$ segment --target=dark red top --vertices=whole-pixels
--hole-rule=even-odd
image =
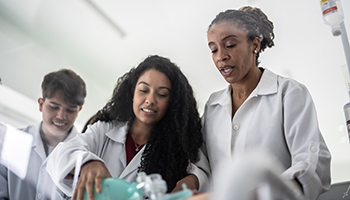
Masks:
[[[130,134],[127,134],[126,143],[126,152],[127,166],[129,163],[138,152],[139,151],[143,148],[144,145],[140,145],[135,143]],[[136,150],[138,146],[138,151],[136,151]]]

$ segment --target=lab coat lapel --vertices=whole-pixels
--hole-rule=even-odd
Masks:
[[[125,124],[121,124],[119,125],[124,127],[120,128],[117,128],[117,127],[106,133],[107,136],[111,139],[121,144],[120,147],[120,151],[122,152],[119,157],[119,161],[123,164],[124,169],[120,175],[119,178],[124,179],[132,173],[136,171],[140,165],[142,153],[146,146],[143,147],[134,157],[127,166],[126,161],[126,156],[125,143],[126,137],[128,130],[128,125],[127,123]],[[118,131],[117,133],[114,131]]]
[[[66,138],[64,139],[64,143],[65,142],[71,139],[77,135],[78,134],[80,134],[80,132],[78,132],[78,131],[74,125],[73,126],[70,132]]]
[[[267,69],[264,69],[264,73],[262,75],[261,79],[258,84],[256,92],[257,95],[267,95],[277,93],[278,85],[278,78],[276,74]]]
[[[221,94],[210,104],[211,106],[220,105],[228,112],[229,116],[232,116],[232,105],[230,93],[231,93],[231,87],[230,85],[224,90],[223,90]]]
[[[41,138],[40,133],[40,129],[41,123],[38,124],[30,129],[29,132],[33,134],[35,139],[33,141],[33,148],[36,153],[41,157],[42,161],[46,160],[47,157],[45,151],[44,144]],[[63,141],[67,141],[76,136],[78,133],[77,129],[73,126],[71,131],[67,138]]]
[[[207,120],[219,121],[223,125],[219,129],[208,131],[210,132],[214,132],[215,134],[210,134],[206,136],[206,141],[215,145],[208,145],[211,146],[218,147],[214,149],[208,149],[209,152],[216,152],[210,157],[214,158],[211,160],[219,160],[215,155],[217,153],[223,157],[227,157],[227,158],[231,157],[231,145],[232,129],[228,129],[224,127],[230,127],[232,124],[231,120],[232,112],[231,91],[231,87],[230,85],[224,90],[223,90],[221,94],[216,97],[210,105],[213,109],[214,114],[211,116],[207,116]],[[214,113],[217,111],[222,113],[222,109],[215,109],[216,106],[220,106],[226,111],[225,115],[218,113]],[[211,129],[215,127],[205,127],[208,129]],[[218,138],[217,134],[221,134]],[[219,115],[222,118],[218,118]]]
[[[121,149],[122,152],[120,156],[119,155],[119,160],[122,164],[125,169],[126,167],[126,154],[125,145],[122,145],[122,151]]]
[[[128,132],[128,124],[126,123],[119,123],[118,125],[106,133],[106,136],[115,142],[119,143],[118,152],[121,152],[119,158],[119,160],[124,168],[126,167],[126,157],[125,144],[126,136]],[[100,157],[103,157],[104,152],[104,148],[101,153]],[[105,142],[106,144],[106,141]]]
[[[146,144],[134,157],[130,162],[125,168],[120,177],[122,179],[126,178],[128,175],[136,171],[140,165],[142,154],[145,148],[146,148]],[[123,161],[122,159],[121,161],[124,163],[126,162],[126,153],[124,153],[122,157],[121,155],[120,160],[123,156]],[[124,150],[125,152],[125,149]]]
[[[32,147],[35,152],[39,155],[43,162],[46,158],[46,155],[45,150],[43,145],[44,145],[40,136],[40,128],[41,122],[32,127],[28,130],[23,129],[25,130],[24,131],[28,132],[33,135],[34,138]]]

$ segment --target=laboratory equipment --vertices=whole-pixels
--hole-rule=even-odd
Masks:
[[[333,35],[337,36],[341,35],[341,37],[345,54],[346,62],[346,66],[348,67],[342,67],[343,72],[347,90],[349,96],[350,98],[350,82],[349,84],[350,77],[349,73],[350,71],[349,66],[350,68],[350,50],[349,43],[345,26],[344,21],[344,15],[342,9],[341,1],[339,0],[320,0],[320,2],[324,23],[331,26]],[[349,139],[350,142],[350,102],[343,106],[343,109],[346,121],[346,125]]]
[[[166,194],[167,189],[167,185],[166,183],[159,174],[153,174],[147,175],[143,171],[137,174],[136,182],[130,183],[122,179],[114,178],[105,178],[102,182],[102,192],[98,193],[94,191],[95,200],[107,200],[111,199],[116,200],[137,200],[141,199],[160,200],[184,200],[192,196],[193,194],[191,190],[187,189],[186,184],[182,184],[182,190],[178,192]],[[87,192],[85,190],[84,200],[88,200]]]
[[[342,70],[344,75],[344,79],[346,84],[346,88],[350,98],[350,50],[349,43],[345,26],[344,21],[344,17],[340,0],[321,0],[320,2],[324,21],[326,24],[331,26],[333,36],[337,36],[341,35],[341,37],[345,54],[346,61],[346,65],[342,67]],[[350,101],[344,105],[343,109],[346,121],[346,127],[348,135],[350,142]],[[342,198],[344,198],[347,196],[350,189],[350,185],[349,185]]]
[[[332,30],[332,34],[335,36],[337,36],[341,35],[341,32],[340,23],[343,21],[344,17],[340,0],[322,0],[320,1],[322,12],[322,13],[325,24],[330,25]]]

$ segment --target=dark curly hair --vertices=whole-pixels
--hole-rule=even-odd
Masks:
[[[167,183],[169,192],[176,186],[177,181],[188,175],[188,170],[189,162],[196,162],[198,159],[198,152],[202,143],[201,124],[196,101],[194,97],[192,88],[187,79],[181,71],[179,67],[166,58],[155,55],[148,57],[135,68],[133,68],[127,73],[118,79],[118,83],[113,92],[113,96],[103,109],[99,111],[97,121],[119,121],[132,123],[135,118],[133,110],[133,97],[136,84],[140,76],[148,70],[153,69],[157,70],[165,74],[171,82],[171,94],[170,99],[166,113],[162,119],[158,122],[152,131],[142,156],[139,170],[148,173],[146,174],[156,173],[160,174]]]
[[[69,103],[73,105],[78,105],[80,106],[84,104],[84,100],[86,96],[86,87],[85,83],[82,78],[73,71],[69,69],[61,69],[54,72],[49,73],[44,76],[41,87],[42,89],[42,93],[43,99],[50,98],[56,93],[54,92],[61,90],[64,96],[65,100]]]
[[[267,16],[263,13],[261,9],[253,7],[248,6],[244,6],[237,10],[227,10],[218,14],[209,26],[208,31],[213,24],[216,24],[222,21],[227,21],[232,22],[236,25],[246,30],[248,35],[248,40],[254,40],[257,36],[261,41],[260,49],[256,55],[256,61],[257,65],[260,63],[258,59],[260,52],[264,51],[267,47],[271,48],[274,44],[273,39],[274,41],[275,36],[273,32],[274,27],[273,22],[269,20]]]

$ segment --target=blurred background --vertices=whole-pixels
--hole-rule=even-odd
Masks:
[[[343,110],[343,106],[350,101],[341,67],[346,63],[341,37],[333,37],[330,26],[324,25],[319,0],[296,0],[292,1],[280,0],[217,0],[213,1],[205,0],[133,0],[129,1],[107,0],[0,0],[0,76],[2,84],[0,88],[0,120],[19,128],[41,121],[37,100],[41,95],[41,83],[45,74],[64,68],[70,68],[82,77],[87,85],[87,96],[84,106],[77,119],[76,125],[80,131],[89,118],[107,102],[119,77],[138,64],[149,55],[156,54],[169,58],[180,67],[193,87],[198,104],[198,110],[202,114],[206,100],[212,92],[225,88],[227,84],[215,67],[212,61],[206,38],[207,28],[211,21],[219,12],[230,8],[237,9],[245,5],[260,7],[275,25],[275,47],[268,49],[260,55],[261,67],[265,67],[280,75],[292,78],[306,85],[312,95],[318,114],[321,131],[332,154],[332,183],[350,180],[350,147]],[[341,0],[348,36],[350,31],[350,0]]]

